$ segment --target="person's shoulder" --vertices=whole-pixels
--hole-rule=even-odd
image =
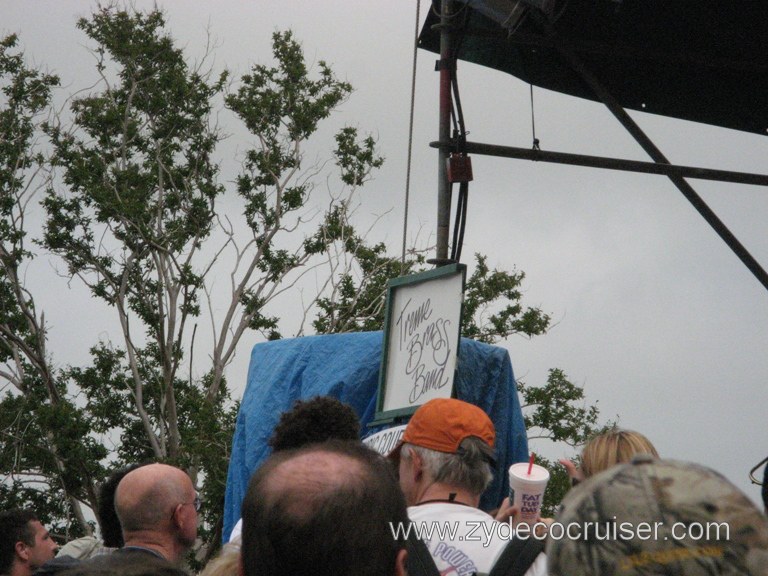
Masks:
[[[241,517],[236,523],[233,528],[230,534],[228,542],[232,542],[239,538],[242,539],[242,527],[243,521]]]
[[[133,563],[147,563],[161,565],[173,565],[172,563],[157,553],[148,549],[137,547],[126,547],[116,549],[109,554],[97,555],[81,562],[80,566],[87,567],[103,567],[118,566]]]
[[[92,536],[85,536],[71,541],[62,546],[58,552],[56,557],[68,556],[77,559],[86,559],[96,555],[99,551],[103,549],[103,541]]]
[[[525,576],[548,576],[547,563],[547,558],[545,552],[539,553],[531,567],[526,571]]]
[[[41,566],[34,572],[34,576],[55,576],[81,563],[81,560],[70,555],[60,555],[48,561]]]
[[[136,547],[118,549],[111,553],[90,558],[79,562],[70,569],[59,576],[188,576],[187,572],[178,567],[168,560],[150,550]]]
[[[516,574],[521,574],[520,570],[524,570],[523,576],[548,576],[547,559],[544,549],[544,542],[533,538],[523,539],[513,537],[504,541],[503,546],[497,547],[495,557],[492,562],[491,576],[510,576]],[[522,561],[529,563],[524,566],[519,565]]]
[[[430,502],[422,504],[408,507],[408,516],[413,521],[438,519],[450,521],[455,520],[467,520],[487,522],[494,522],[494,518],[480,509],[465,505],[447,502]]]
[[[175,565],[159,553],[151,549],[138,546],[126,546],[116,550],[111,554],[104,556],[103,562],[145,562],[161,565]]]

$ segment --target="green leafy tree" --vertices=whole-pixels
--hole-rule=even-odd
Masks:
[[[524,307],[521,303],[522,294],[520,290],[525,276],[524,272],[515,270],[511,272],[489,269],[486,256],[475,253],[475,264],[473,272],[467,281],[463,306],[462,335],[486,343],[493,343],[513,335],[522,335],[528,337],[544,334],[549,327],[551,318],[538,307]]]
[[[59,82],[57,77],[26,66],[22,54],[16,50],[17,36],[11,35],[0,41],[0,230],[0,377],[4,383],[0,400],[0,469],[4,476],[0,488],[0,499],[6,507],[32,503],[55,532],[66,535],[79,535],[91,529],[84,517],[81,502],[94,494],[92,476],[102,471],[98,463],[106,454],[104,448],[87,436],[87,419],[82,409],[67,397],[65,379],[53,366],[46,348],[47,329],[44,317],[26,283],[24,271],[34,256],[28,244],[25,226],[26,208],[34,195],[48,180],[45,159],[38,144],[40,120],[47,116],[52,90]],[[71,523],[61,520],[68,517],[76,518],[73,531],[69,530]]]
[[[333,333],[381,329],[384,321],[387,281],[392,278],[426,270],[425,250],[412,249],[404,262],[386,254],[386,244],[367,245],[365,238],[350,233],[344,245],[345,252],[353,258],[354,265],[331,277],[334,282],[333,289],[318,301],[318,314],[312,325],[318,333]],[[550,317],[538,307],[524,307],[521,301],[522,296],[520,289],[525,276],[523,272],[508,272],[488,268],[486,255],[475,254],[474,269],[466,283],[462,313],[462,335],[482,342],[493,343],[515,334],[531,337],[545,333],[550,323]]]
[[[217,182],[218,165],[210,157],[220,137],[211,126],[212,99],[223,90],[226,74],[213,79],[188,65],[163,28],[164,20],[161,12],[131,13],[107,6],[77,24],[96,45],[97,68],[103,80],[103,90],[71,100],[72,123],[68,129],[55,122],[45,126],[54,149],[53,164],[62,175],[50,183],[43,203],[48,216],[42,241],[43,246],[66,261],[70,275],[79,279],[117,315],[124,342],[118,352],[101,345],[92,349],[94,367],[84,370],[70,369],[66,375],[75,389],[85,393],[88,409],[84,438],[119,438],[117,466],[150,458],[185,465],[196,479],[219,478],[224,462],[214,441],[193,451],[182,435],[190,427],[207,430],[206,421],[195,417],[216,411],[219,428],[232,431],[233,410],[222,377],[203,394],[206,405],[198,406],[191,391],[204,384],[181,372],[185,342],[191,319],[199,314],[203,275],[195,266],[195,258],[213,229],[215,200],[224,190]],[[222,490],[205,481],[203,492],[211,508],[221,501]],[[79,497],[93,507],[93,496],[80,493]]]
[[[593,436],[615,424],[611,422],[601,424],[599,420],[599,410],[596,404],[587,405],[583,389],[570,381],[564,371],[557,368],[549,369],[546,385],[540,387],[530,386],[518,379],[517,386],[524,415],[524,420],[529,440],[547,440],[575,447],[583,444]],[[542,512],[543,516],[552,516],[555,509],[571,486],[571,481],[563,466],[537,455],[537,463],[547,468],[550,473],[550,479],[544,497]]]
[[[204,501],[202,539],[219,542],[224,489],[237,404],[230,399],[224,374],[245,331],[257,330],[269,338],[281,337],[278,317],[267,312],[273,299],[295,286],[304,274],[323,263],[349,230],[348,209],[352,195],[383,162],[372,139],[347,126],[337,133],[331,153],[336,176],[324,164],[306,165],[303,151],[320,126],[351,93],[351,85],[337,79],[326,62],[307,67],[301,47],[289,31],[273,35],[274,65],[257,65],[230,87],[228,75],[190,66],[167,31],[163,14],[156,10],[144,13],[107,5],[77,23],[93,45],[102,84],[70,101],[68,116],[43,124],[53,151],[50,163],[57,174],[45,182],[44,208],[47,216],[40,244],[66,264],[68,276],[81,282],[119,322],[121,340],[93,345],[90,366],[70,367],[48,375],[44,323],[15,344],[40,345],[37,356],[21,357],[3,339],[3,354],[25,377],[3,411],[3,479],[1,497],[33,503],[34,489],[23,495],[35,477],[45,484],[46,508],[74,536],[92,529],[77,511],[81,504],[94,508],[97,484],[112,468],[151,458],[185,467],[201,489]],[[223,115],[247,128],[251,142],[232,190],[222,184],[216,153],[221,140],[216,119]],[[2,334],[20,333],[14,326],[26,322],[23,306],[33,300],[24,292],[0,312],[9,328]],[[194,343],[207,324],[212,345],[201,361]],[[332,196],[318,199],[313,180],[322,179],[334,187]],[[64,477],[68,499],[55,500],[54,487]],[[229,279],[224,296],[214,293],[214,278]],[[15,203],[21,230],[26,202]],[[41,380],[33,395],[24,393],[32,379]],[[15,222],[7,209],[3,215],[6,228]],[[57,435],[57,444],[46,446],[46,436]],[[239,221],[231,209],[233,202],[241,207]],[[32,406],[42,403],[52,408],[33,411]],[[213,314],[213,300],[224,311]],[[105,446],[115,446],[108,458]],[[54,463],[43,467],[44,456]]]

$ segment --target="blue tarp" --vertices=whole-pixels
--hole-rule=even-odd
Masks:
[[[252,350],[247,384],[243,397],[234,436],[225,497],[224,534],[226,539],[240,516],[240,508],[251,474],[270,453],[267,443],[282,412],[289,410],[296,399],[306,399],[319,395],[331,395],[351,405],[361,419],[363,437],[385,427],[369,428],[368,423],[374,419],[383,336],[382,331],[305,337],[256,344]],[[509,355],[504,349],[462,338],[459,349],[458,369],[455,382],[456,396],[483,409],[493,420],[497,434],[496,443],[497,469],[494,482],[482,498],[481,507],[495,508],[509,489],[505,470],[513,463],[528,460],[527,440]]]

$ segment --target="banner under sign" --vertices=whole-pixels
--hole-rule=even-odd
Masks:
[[[407,424],[391,427],[373,434],[363,439],[362,442],[383,456],[387,456],[395,447],[401,439],[404,434]]]

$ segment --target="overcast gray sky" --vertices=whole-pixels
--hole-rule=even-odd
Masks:
[[[649,436],[663,456],[700,462],[722,472],[759,502],[759,489],[749,484],[746,472],[768,453],[768,294],[665,177],[521,161],[475,157],[464,249],[465,261],[476,251],[488,255],[491,266],[526,271],[525,299],[551,313],[557,324],[548,335],[528,341],[517,337],[503,344],[510,352],[515,374],[532,384],[542,384],[550,367],[559,367],[585,388],[589,401],[598,401],[602,414]],[[244,74],[251,63],[269,61],[271,32],[291,28],[302,42],[308,59],[327,61],[357,89],[336,120],[374,132],[388,162],[362,194],[361,219],[385,214],[374,233],[399,254],[402,228],[415,3],[403,0],[386,2],[330,1],[175,0],[157,3],[168,12],[170,30],[193,58],[202,54],[208,28],[216,41],[215,64]],[[93,60],[74,22],[93,8],[93,2],[71,0],[0,1],[0,33],[17,32],[30,60],[60,74],[67,94],[94,81]],[[648,160],[602,105],[535,89],[536,134],[545,150]],[[467,126],[473,141],[529,147],[531,143],[530,87],[513,77],[460,62],[459,79]],[[768,138],[632,112],[635,119],[673,163],[759,173],[767,171]],[[424,238],[435,230],[437,158],[427,144],[437,136],[437,81],[433,54],[419,51],[409,238]],[[97,337],[116,337],[86,296],[39,286],[52,331],[50,348],[60,363],[82,361]],[[768,189],[692,180],[694,187],[763,266],[768,268]],[[258,340],[245,338],[228,378],[239,393],[244,385],[250,348]],[[569,456],[567,448],[534,446],[553,457]],[[153,4],[136,0],[138,8]],[[429,5],[424,1],[421,21]]]

